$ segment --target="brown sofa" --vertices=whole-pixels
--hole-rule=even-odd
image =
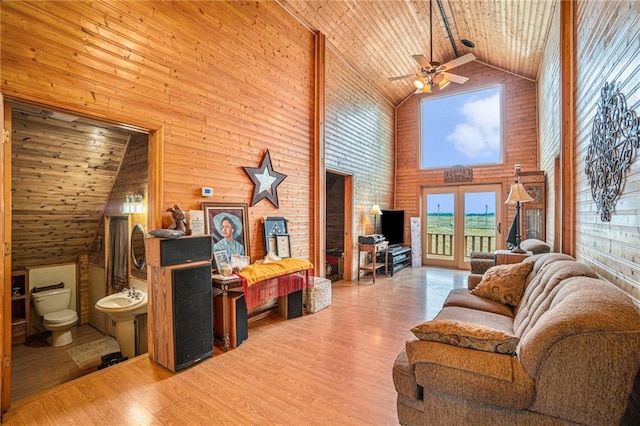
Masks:
[[[513,354],[499,353],[505,348],[495,344],[496,352],[465,347],[466,338],[459,337],[447,343],[431,340],[427,331],[421,339],[408,341],[396,359],[393,370],[393,379],[397,394],[398,417],[401,424],[437,424],[446,425],[469,424],[590,424],[597,425],[618,424],[624,413],[635,376],[640,365],[640,314],[631,300],[622,290],[598,278],[590,268],[563,254],[551,253],[532,256],[524,261],[534,263],[525,279],[521,299],[515,307],[473,294],[467,289],[453,289],[435,319],[420,326],[438,323],[471,324],[509,336],[517,342]]]

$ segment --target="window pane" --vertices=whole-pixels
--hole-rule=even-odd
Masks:
[[[500,85],[480,90],[447,96],[433,97],[427,97],[421,100],[421,168],[450,167],[456,165],[470,165],[499,163],[501,159],[502,133],[502,98]]]
[[[465,246],[465,257],[469,257],[472,251],[477,251],[490,252],[495,251],[495,246],[496,192],[466,192],[464,199],[464,205],[465,215],[464,224]]]

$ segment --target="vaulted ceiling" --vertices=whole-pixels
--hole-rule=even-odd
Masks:
[[[281,4],[291,13],[312,30],[322,32],[326,37],[327,45],[338,53],[384,95],[393,105],[398,105],[415,90],[412,78],[389,82],[388,78],[416,73],[421,69],[411,55],[422,54],[430,59],[430,2],[433,8],[433,60],[444,63],[467,53],[473,53],[479,62],[535,81],[554,10],[559,6],[559,0],[432,0],[374,0],[370,1],[354,0],[281,0]],[[472,41],[476,46],[470,49],[461,43],[463,39]]]

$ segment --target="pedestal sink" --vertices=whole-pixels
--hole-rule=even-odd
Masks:
[[[122,292],[109,295],[97,301],[95,308],[99,311],[105,313],[112,322],[112,326],[115,327],[115,337],[118,342],[121,351],[124,356],[131,358],[135,356],[135,329],[134,320],[136,316],[147,312],[147,293],[140,290],[126,288]]]

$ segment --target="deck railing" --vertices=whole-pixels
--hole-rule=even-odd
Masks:
[[[453,234],[437,233],[427,233],[427,254],[433,255],[452,256]],[[473,235],[464,235],[464,248],[466,257],[470,256],[471,252],[474,251],[493,252],[496,248],[495,243],[495,236]]]

